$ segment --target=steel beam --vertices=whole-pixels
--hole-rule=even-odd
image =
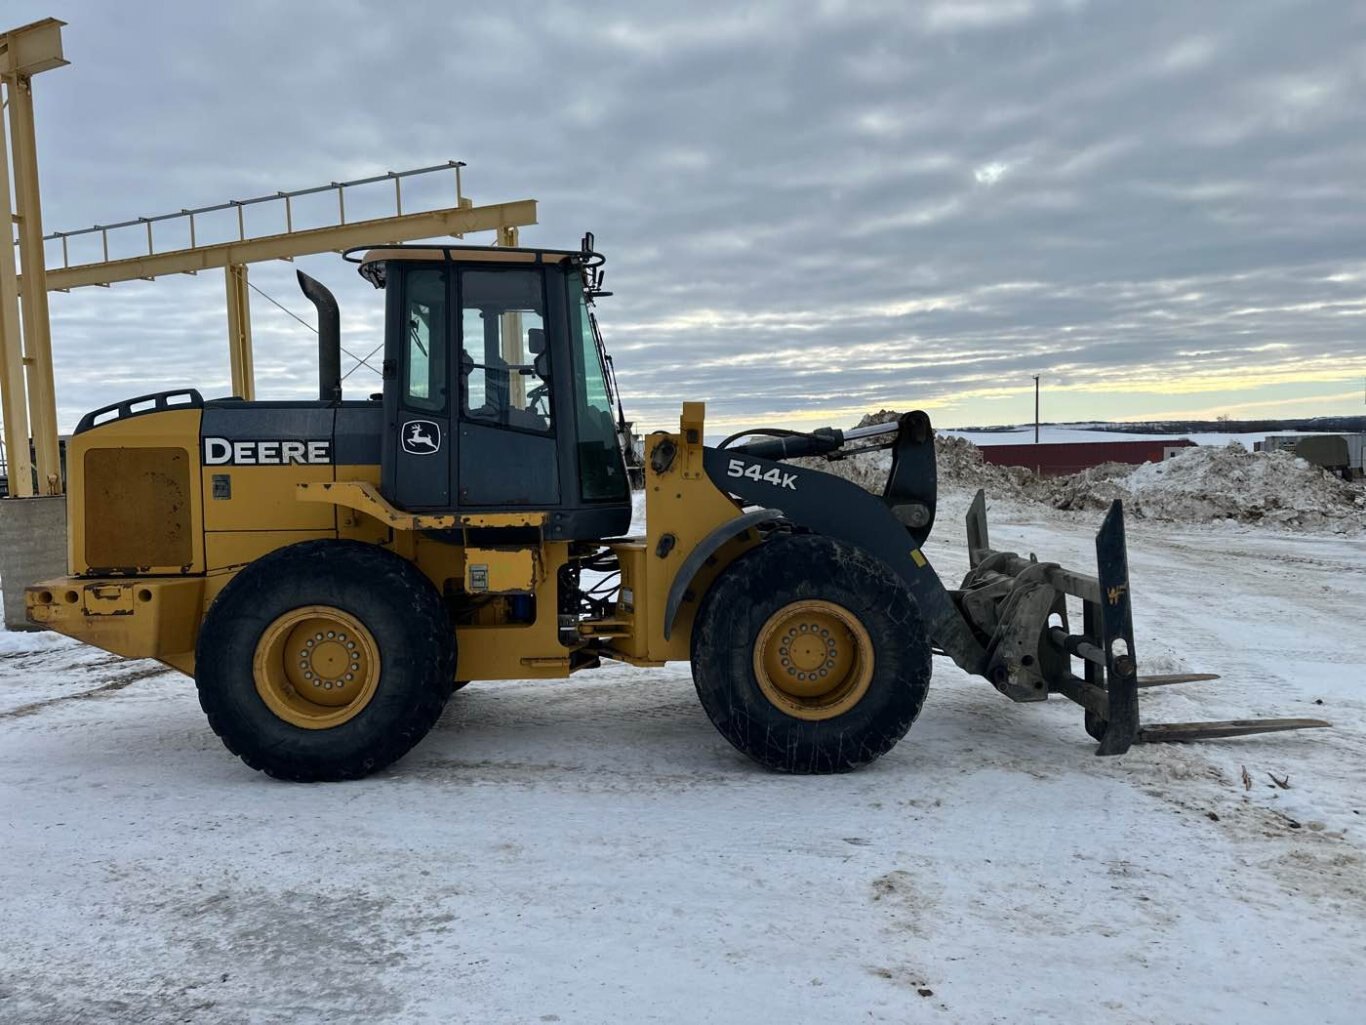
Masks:
[[[253,355],[248,284],[248,267],[243,264],[230,264],[225,269],[229,346],[233,395],[249,401],[255,399]]]
[[[68,64],[63,55],[61,29],[66,23],[51,17],[0,33],[0,73],[30,76]]]
[[[27,395],[23,369],[19,296],[15,248],[12,242],[13,211],[11,201],[8,150],[4,129],[4,117],[0,112],[0,224],[7,226],[0,238],[0,283],[0,404],[3,408],[3,425],[7,459],[9,495],[27,497],[34,495],[29,441]]]
[[[84,264],[49,271],[46,286],[51,291],[156,277],[272,260],[287,259],[362,246],[402,242],[536,224],[537,206],[535,199],[463,208],[450,208],[395,217],[375,219],[113,261]]]
[[[24,362],[27,375],[31,425],[40,493],[57,495],[63,492],[57,429],[57,418],[52,360],[36,141],[31,80],[27,75],[6,75],[10,129],[22,271],[20,292],[23,315]]]

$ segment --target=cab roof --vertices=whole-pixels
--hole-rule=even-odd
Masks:
[[[392,261],[459,263],[532,264],[596,263],[600,258],[594,253],[579,250],[461,245],[392,245],[368,249],[360,248],[346,251],[343,255],[345,259],[358,264],[359,273],[378,288],[384,286],[385,265]]]

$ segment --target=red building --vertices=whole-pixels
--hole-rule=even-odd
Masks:
[[[1182,439],[1134,440],[1107,442],[1081,442],[993,445],[980,446],[985,461],[992,464],[1023,467],[1042,475],[1065,475],[1109,462],[1132,464],[1162,461],[1183,448],[1194,446],[1194,441]]]

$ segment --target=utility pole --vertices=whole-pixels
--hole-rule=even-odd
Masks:
[[[1035,444],[1039,443],[1039,437],[1040,433],[1039,429],[1040,411],[1039,391],[1040,387],[1040,375],[1036,374],[1033,378],[1035,385]]]

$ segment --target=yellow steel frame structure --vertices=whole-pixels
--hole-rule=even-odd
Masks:
[[[202,271],[264,261],[287,260],[318,253],[339,251],[354,247],[403,242],[484,231],[495,231],[536,223],[537,205],[533,199],[478,206],[463,206],[294,231],[236,241],[53,269],[47,273],[47,287],[53,291]]]
[[[0,129],[0,219],[10,232],[17,225],[19,257],[24,277],[18,277],[13,240],[5,238],[0,257],[0,383],[11,495],[34,495],[33,464],[29,454],[30,416],[39,487],[46,494],[59,494],[62,486],[56,424],[38,171],[32,97],[32,76],[67,64],[62,52],[61,20],[48,19],[0,33],[0,90],[8,113],[10,154]],[[13,170],[14,207],[10,207],[11,166]]]
[[[225,268],[230,364],[233,394],[249,401],[255,399],[253,355],[250,319],[248,272],[247,264],[230,263]]]
[[[61,268],[46,268],[39,194],[31,83],[32,75],[69,63],[62,57],[60,21],[49,19],[0,34],[0,70],[9,116],[15,201],[11,210],[8,172],[11,162],[0,130],[0,222],[18,225],[18,265],[14,245],[0,243],[0,406],[8,455],[10,494],[32,496],[35,463],[41,492],[60,495],[62,489],[48,312],[48,292],[222,268],[225,275],[230,362],[233,394],[249,400],[255,397],[249,297],[248,265],[364,246],[495,231],[500,245],[516,245],[518,228],[538,221],[535,199],[477,206],[461,195],[458,161],[447,164],[456,172],[456,207],[403,214],[400,178],[437,169],[391,173],[359,182],[335,182],[323,188],[230,203],[216,209],[237,208],[240,238],[221,244],[196,245],[193,212],[137,220],[146,223],[148,253],[130,258],[108,260],[108,226],[87,230],[104,233],[105,260],[74,265],[66,262],[67,238],[84,232],[60,232],[50,237],[62,239],[64,260]],[[395,183],[396,216],[346,222],[345,187],[375,182],[390,177]],[[341,224],[294,231],[289,198],[329,189],[336,189]],[[245,204],[280,200],[284,203],[286,232],[247,238],[242,213]],[[182,216],[190,217],[191,247],[156,253],[152,243],[152,222]],[[30,428],[36,459],[29,456]]]
[[[537,208],[535,199],[477,206],[460,196],[456,207],[247,238],[229,242],[161,252],[149,251],[147,255],[53,268],[46,273],[46,286],[49,291],[66,291],[70,289],[222,268],[225,273],[229,349],[233,395],[250,400],[255,397],[247,265],[257,262],[283,260],[358,246],[410,241],[484,231],[497,231],[499,239],[516,238],[518,226],[536,224]],[[74,233],[57,233],[64,241]]]

